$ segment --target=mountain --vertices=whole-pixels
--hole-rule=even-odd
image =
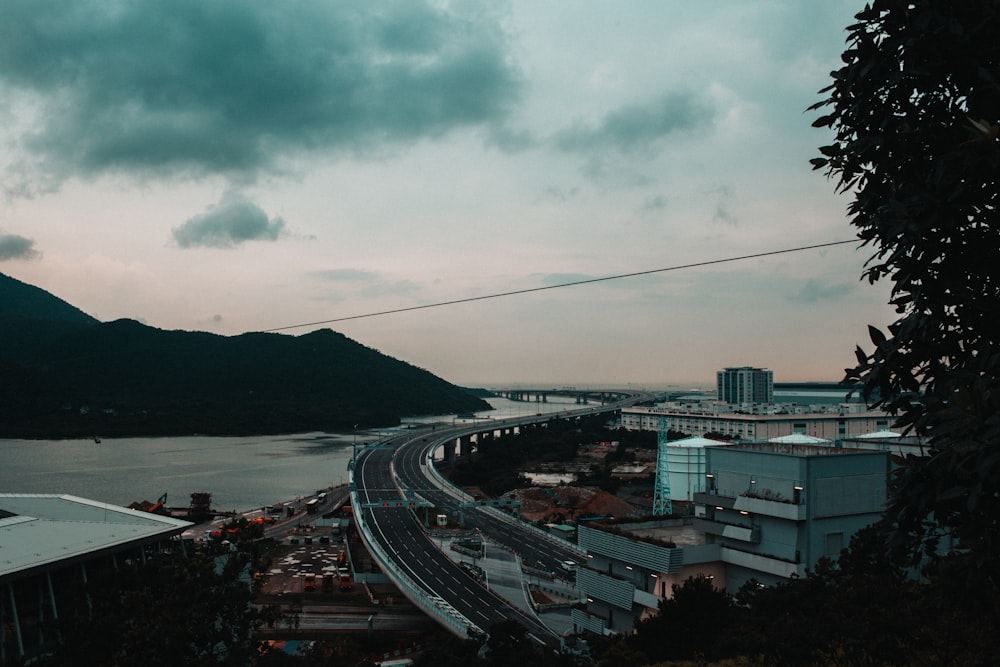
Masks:
[[[250,333],[229,337],[203,332],[161,330],[127,319],[103,323],[43,290],[0,274],[0,427],[0,437],[74,437],[99,435],[257,434],[349,429],[398,423],[402,417],[490,409],[484,400],[426,371],[387,356],[326,328],[299,336],[265,333]]]

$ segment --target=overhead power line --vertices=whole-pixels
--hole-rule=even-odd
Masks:
[[[274,332],[374,317],[485,300],[595,283],[706,266],[823,248],[852,243],[858,243],[858,239],[850,239],[819,244],[706,261],[629,273],[614,275],[492,294],[367,313],[267,329],[264,332]]]

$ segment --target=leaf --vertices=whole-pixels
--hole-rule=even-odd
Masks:
[[[869,325],[868,329],[870,338],[875,345],[880,348],[884,347],[887,340],[883,332],[877,328],[873,326]]]

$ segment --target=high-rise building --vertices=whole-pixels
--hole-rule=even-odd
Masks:
[[[730,367],[717,372],[717,399],[728,404],[735,405],[770,404],[774,402],[774,393],[773,370],[746,367]]]

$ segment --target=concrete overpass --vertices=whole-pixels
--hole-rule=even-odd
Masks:
[[[425,503],[433,506],[440,512],[450,514],[462,511],[468,525],[474,526],[511,550],[555,570],[561,561],[582,558],[576,546],[540,531],[532,525],[514,520],[491,508],[468,506],[471,498],[442,479],[433,469],[434,451],[443,447],[448,457],[469,449],[474,441],[519,428],[542,425],[552,418],[571,419],[589,414],[610,413],[647,397],[630,393],[627,399],[553,414],[523,416],[481,424],[430,427],[411,434],[397,436],[363,449],[356,457],[351,470],[352,505],[359,531],[377,562],[402,593],[442,625],[459,636],[486,634],[495,623],[515,618],[526,626],[530,638],[553,649],[559,645],[559,638],[534,617],[528,615],[491,593],[448,557],[428,535],[418,519],[424,513],[409,511]]]

